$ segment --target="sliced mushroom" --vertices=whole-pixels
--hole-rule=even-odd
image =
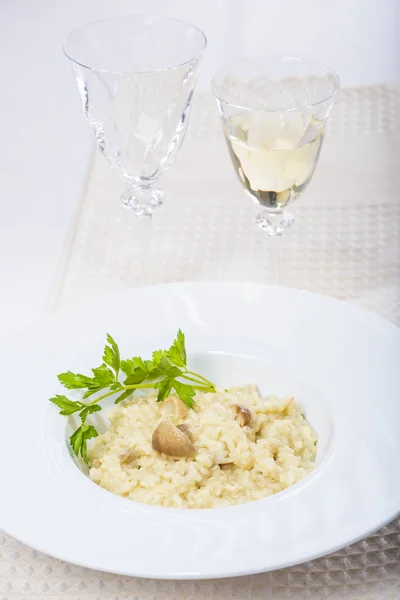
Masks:
[[[176,396],[171,396],[162,403],[161,410],[161,414],[165,417],[169,417],[174,418],[179,420],[184,419],[187,417],[189,410],[188,406],[179,398]]]
[[[193,442],[193,436],[191,431],[186,423],[183,423],[176,426],[176,427],[188,437],[191,442]]]
[[[236,414],[235,417],[236,421],[237,420],[241,427],[248,425],[251,419],[251,414],[250,410],[246,407],[240,404],[235,404],[234,403],[233,408]]]
[[[230,469],[233,468],[234,464],[233,462],[225,462],[227,463],[222,463],[218,465],[220,468],[220,469],[225,471]]]
[[[152,446],[154,450],[173,458],[186,458],[193,457],[196,453],[195,447],[185,433],[176,427],[169,421],[161,421],[153,433],[152,440]]]
[[[138,457],[137,453],[132,449],[130,449],[130,450],[120,456],[120,462],[121,466],[126,466],[133,467],[135,464]]]

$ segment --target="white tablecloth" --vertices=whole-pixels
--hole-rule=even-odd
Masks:
[[[167,201],[154,217],[150,254],[140,263],[138,222],[118,205],[123,186],[111,172],[104,158],[96,153],[89,175],[87,188],[66,246],[48,309],[54,310],[100,292],[128,286],[170,281],[204,279],[233,279],[268,282],[270,278],[270,239],[254,225],[255,209],[236,181],[224,144],[214,104],[208,95],[200,95],[196,98],[188,137],[175,163],[163,180]],[[375,311],[400,325],[400,236],[398,91],[390,86],[374,86],[343,91],[331,119],[329,131],[315,176],[304,196],[294,208],[298,218],[294,227],[282,238],[281,283],[317,291],[350,301]],[[369,538],[328,557],[276,572],[229,580],[188,582],[162,582],[108,575],[66,564],[33,551],[5,535],[0,535],[0,600],[107,599],[197,600],[234,598],[258,600],[345,598],[368,600],[400,600],[400,519]]]

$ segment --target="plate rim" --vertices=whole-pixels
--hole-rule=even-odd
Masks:
[[[326,301],[336,303],[348,307],[356,312],[368,315],[380,322],[390,326],[400,333],[400,326],[399,326],[370,309],[358,305],[345,299],[339,298],[322,293],[291,286],[254,282],[250,280],[220,279],[202,279],[183,281],[175,280],[168,282],[157,283],[141,286],[120,286],[102,293],[96,293],[86,297],[71,304],[62,305],[58,308],[53,309],[40,315],[19,329],[6,335],[4,342],[12,341],[44,321],[56,319],[63,315],[89,306],[95,300],[103,300],[126,293],[126,295],[135,291],[148,290],[156,288],[178,287],[212,285],[243,285],[266,289],[281,290],[285,293],[297,293],[305,296],[318,297]],[[0,347],[0,355],[2,354],[1,345]]]

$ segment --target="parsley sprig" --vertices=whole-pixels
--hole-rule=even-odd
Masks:
[[[122,361],[117,342],[107,333],[107,343],[103,351],[102,364],[98,367],[92,369],[92,377],[68,371],[58,375],[58,379],[67,390],[83,390],[82,400],[71,400],[66,395],[58,394],[49,400],[58,407],[60,415],[69,416],[77,412],[82,423],[69,438],[72,452],[87,463],[87,441],[99,435],[94,425],[87,423],[87,417],[101,410],[100,402],[111,395],[118,394],[114,401],[115,405],[127,398],[137,389],[158,389],[157,401],[162,402],[173,390],[189,408],[193,408],[195,391],[211,392],[216,391],[213,383],[204,377],[187,369],[187,358],[184,335],[180,329],[173,343],[168,350],[157,350],[153,352],[151,360],[143,360],[140,356]],[[96,394],[90,402],[85,401]]]

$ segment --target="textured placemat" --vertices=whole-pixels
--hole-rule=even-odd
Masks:
[[[166,203],[156,216],[151,237],[151,253],[141,262],[138,245],[140,233],[132,215],[121,209],[118,197],[123,188],[100,155],[95,156],[86,194],[64,255],[63,264],[50,303],[53,310],[98,293],[122,287],[167,281],[206,279],[233,279],[268,282],[271,276],[269,239],[254,226],[254,208],[240,188],[229,161],[212,99],[207,96],[197,96],[188,137],[175,164],[165,177]],[[363,305],[400,325],[400,236],[398,91],[388,85],[344,90],[333,113],[327,138],[314,179],[296,209],[298,222],[282,239],[282,283],[321,292]],[[26,547],[7,536],[0,534],[0,600],[40,599],[119,600],[130,598],[137,600],[217,600],[230,598],[258,600],[313,599],[400,600],[400,518],[367,539],[327,557],[284,570],[248,577],[215,581],[181,582],[152,581],[98,573],[47,557]]]
[[[79,298],[120,287],[171,281],[206,279],[230,279],[266,282],[271,281],[270,239],[254,226],[255,208],[243,192],[234,175],[222,135],[221,128],[212,98],[203,95],[196,98],[188,137],[175,163],[162,181],[166,194],[166,204],[155,213],[151,242],[151,256],[140,257],[138,238],[142,224],[120,208],[119,194],[125,187],[110,170],[104,158],[96,154],[86,198],[74,231],[74,240],[64,264],[64,271],[52,299],[53,308],[76,302]],[[345,90],[334,110],[320,161],[313,179],[304,196],[292,209],[298,216],[294,227],[282,238],[281,283],[324,293],[352,301],[375,311],[400,324],[400,204],[397,199],[400,181],[398,164],[399,148],[397,122],[399,96],[395,88],[383,86]]]

